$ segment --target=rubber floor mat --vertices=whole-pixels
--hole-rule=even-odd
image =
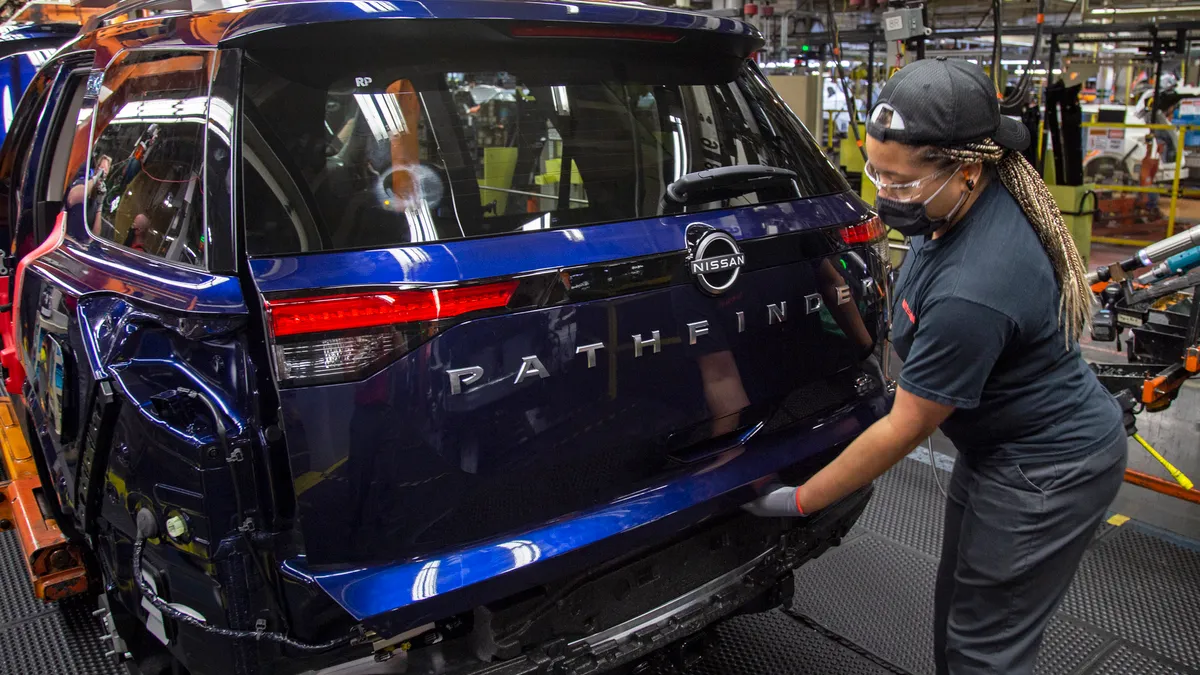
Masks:
[[[94,607],[78,602],[44,603],[34,597],[22,560],[19,542],[14,532],[1,532],[0,537],[0,675],[121,675],[122,671],[104,656],[105,650],[100,641],[101,629],[99,622],[90,614]]]
[[[652,672],[656,675],[888,675],[893,672],[812,629],[796,619],[777,610],[771,612],[739,616],[717,626],[718,641],[705,657],[692,667],[681,669],[661,664]]]
[[[1149,655],[1134,650],[1126,646],[1121,646],[1098,665],[1094,670],[1090,671],[1096,675],[1192,675],[1195,671],[1189,670],[1162,662]]]
[[[818,624],[905,670],[914,673],[927,673],[933,670],[933,635],[932,630],[933,596],[936,568],[935,559],[886,540],[873,533],[868,533],[802,567],[797,571],[795,597],[792,612],[810,618]]]
[[[934,482],[934,475],[930,465],[906,458],[877,481],[877,487],[871,502],[859,522],[861,526],[896,542],[909,546],[930,556],[937,557],[940,553],[943,528],[944,499]],[[945,489],[951,476],[948,472],[939,470],[937,475]]]
[[[1124,525],[1095,544],[1085,556],[1075,580],[1064,601],[1062,611],[1190,668],[1200,668],[1200,552],[1140,530],[1136,526]]]

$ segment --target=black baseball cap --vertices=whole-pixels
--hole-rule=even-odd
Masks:
[[[995,86],[983,69],[968,61],[941,57],[916,61],[899,70],[884,86],[868,118],[867,131],[874,138],[884,141],[896,141],[909,145],[954,146],[990,138],[1003,147],[1021,152],[1029,146],[1030,136],[1024,124],[1001,114]]]

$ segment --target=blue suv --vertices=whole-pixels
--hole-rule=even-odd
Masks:
[[[870,487],[809,518],[761,518],[741,508],[769,485],[801,482],[886,411],[885,341],[889,270],[883,229],[752,61],[761,37],[741,21],[631,3],[469,0],[266,1],[192,13],[168,3],[141,2],[141,19],[104,20],[48,60],[21,104],[0,161],[1,229],[9,252],[11,316],[2,363],[25,432],[40,464],[48,508],[85,556],[116,658],[141,669],[172,668],[198,673],[590,673],[622,667],[730,616],[788,602],[794,568],[838,542],[863,511]]]

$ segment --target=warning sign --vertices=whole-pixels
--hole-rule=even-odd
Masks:
[[[1200,117],[1200,99],[1191,98],[1180,101],[1178,112],[1178,117],[1182,118],[1195,117]]]
[[[1119,153],[1123,152],[1125,140],[1125,131],[1122,129],[1096,129],[1094,128],[1089,130],[1087,148],[1089,152],[1098,152]]]

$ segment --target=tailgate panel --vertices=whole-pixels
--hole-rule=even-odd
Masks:
[[[569,514],[599,506],[681,475],[787,405],[803,408],[797,419],[845,401],[830,392],[851,390],[833,385],[869,353],[879,327],[883,300],[860,253],[842,252],[824,258],[743,272],[731,292],[711,298],[690,281],[630,295],[472,320],[450,328],[364,381],[279,391],[310,563],[374,562],[409,558],[458,547],[508,532],[523,532]],[[870,333],[870,344],[855,344],[842,329],[846,315],[858,315]],[[484,376],[454,392],[449,370],[481,368]],[[598,344],[593,365],[579,347]],[[845,301],[831,312],[822,297],[836,304],[839,293]],[[825,232],[793,236],[828,238]],[[780,429],[776,415],[767,433]]]

